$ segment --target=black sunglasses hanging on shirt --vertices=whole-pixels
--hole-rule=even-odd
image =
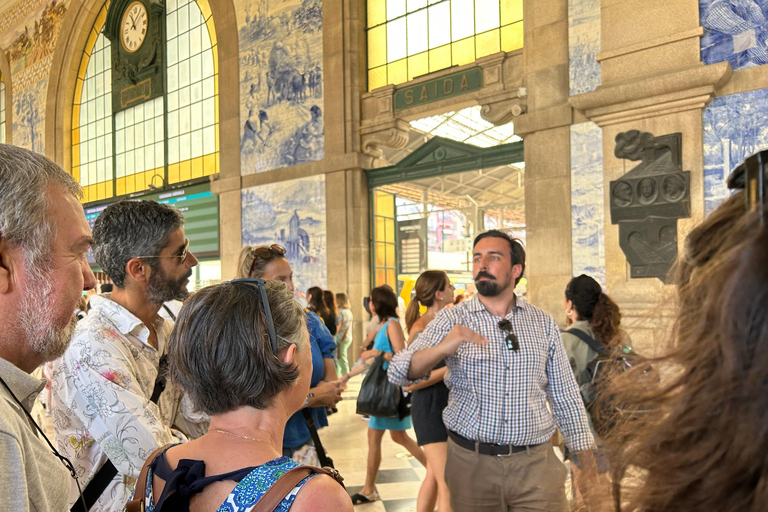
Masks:
[[[518,352],[520,347],[518,339],[513,330],[512,324],[508,319],[504,319],[498,322],[498,327],[506,333],[505,342],[507,346],[508,350]]]

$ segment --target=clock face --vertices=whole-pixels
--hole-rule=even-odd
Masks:
[[[135,1],[129,5],[123,16],[121,24],[121,43],[126,52],[132,53],[136,52],[142,45],[147,34],[148,18],[147,12],[143,3],[139,1]]]

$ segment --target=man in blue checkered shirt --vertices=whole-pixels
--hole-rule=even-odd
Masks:
[[[584,482],[592,482],[596,475],[593,455],[594,443],[583,403],[560,338],[558,327],[551,316],[515,295],[514,288],[524,273],[525,253],[521,242],[500,231],[493,230],[478,235],[474,241],[473,272],[478,294],[470,300],[440,312],[417,340],[393,358],[387,374],[392,382],[402,385],[421,379],[444,358],[450,371],[445,381],[451,393],[442,417],[449,434],[448,453],[445,476],[451,495],[451,504],[455,512],[514,510],[557,512],[568,510],[564,486],[567,470],[554,453],[550,441],[558,426],[570,449],[583,457]]]

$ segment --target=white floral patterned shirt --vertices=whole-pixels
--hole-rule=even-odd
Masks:
[[[180,394],[169,381],[156,404],[150,401],[157,377],[160,357],[164,354],[172,323],[158,317],[154,324],[157,335],[158,350],[148,344],[149,330],[139,319],[123,307],[104,296],[95,296],[91,298],[92,310],[86,318],[78,322],[71,344],[63,356],[54,363],[52,386],[52,414],[57,448],[73,462],[83,490],[108,458],[117,469],[118,473],[91,509],[91,512],[120,511],[132,495],[136,479],[146,458],[161,445],[187,440],[184,435],[170,428],[179,410]],[[79,496],[74,482],[69,504],[73,504]]]

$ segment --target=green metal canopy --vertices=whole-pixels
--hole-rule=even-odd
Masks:
[[[366,170],[369,189],[391,184],[427,178],[448,174],[458,173],[480,169],[524,162],[523,141],[483,148],[441,137],[436,136],[394,165],[386,167]]]

